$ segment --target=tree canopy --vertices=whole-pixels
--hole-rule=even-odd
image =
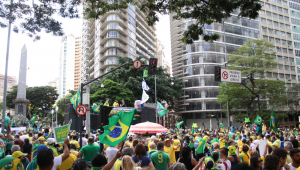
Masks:
[[[62,98],[61,98],[57,101],[56,105],[59,109],[58,108],[57,120],[58,124],[64,124],[64,122],[65,110],[66,105],[71,103],[70,100],[70,99],[73,95],[70,93],[68,94]],[[65,122],[65,123],[69,123],[67,122]]]
[[[165,68],[164,70],[161,66],[157,67],[156,76],[157,100],[160,101],[166,101],[171,109],[174,107],[174,101],[183,95],[183,91],[181,90],[184,86],[183,81],[176,77],[171,77],[167,72]],[[122,83],[122,86],[131,90],[133,93],[135,100],[140,100],[142,95],[142,90],[143,70],[148,70],[149,67],[143,66],[139,69],[135,69],[132,65],[128,65],[123,67],[112,73],[104,77],[102,80],[109,79],[118,82]],[[146,92],[149,96],[149,102],[155,103],[155,76],[151,75],[144,78],[146,82],[150,89],[150,90]],[[119,65],[126,63],[133,63],[133,59],[126,57],[119,57],[118,60]],[[147,61],[141,56],[136,58],[141,60],[142,64],[147,64]]]
[[[232,12],[239,8],[240,9],[239,16],[253,19],[258,17],[258,11],[262,8],[258,0],[244,1],[246,0],[234,0],[230,1],[226,0],[179,0],[175,1],[163,0],[146,0],[141,3],[134,0],[109,0],[111,1],[103,0],[43,0],[33,1],[24,0],[14,1],[12,0],[12,6],[9,1],[0,1],[0,16],[2,20],[0,20],[0,27],[4,28],[8,26],[9,21],[14,24],[13,30],[17,32],[21,31],[36,40],[40,39],[40,33],[43,29],[47,33],[51,33],[55,36],[62,36],[64,33],[62,25],[55,16],[59,16],[65,18],[79,18],[79,12],[78,7],[83,4],[84,8],[84,18],[89,19],[97,19],[109,11],[113,10],[126,9],[131,4],[137,5],[146,15],[147,23],[148,25],[152,26],[159,20],[158,13],[163,14],[172,14],[173,19],[191,19],[195,21],[193,24],[189,25],[186,31],[184,31],[182,41],[190,44],[194,41],[199,39],[199,36],[203,36],[204,40],[211,41],[218,39],[219,35],[214,33],[212,34],[207,32],[204,28],[204,24],[210,24],[214,22],[222,23],[223,19],[229,17]]]
[[[271,80],[266,78],[265,74],[273,70],[277,65],[277,63],[272,56],[276,53],[271,50],[273,48],[273,44],[265,40],[250,40],[241,47],[228,58],[229,66],[227,66],[227,69],[240,70],[242,74],[242,77],[245,77],[243,83],[249,88],[256,94],[260,96],[261,110],[266,109],[266,101],[268,100],[269,105],[275,108],[281,104],[286,100],[285,89],[285,82],[278,80]],[[217,101],[223,106],[227,106],[227,101],[230,106],[233,110],[244,109],[246,108],[249,115],[250,119],[255,115],[255,111],[257,108],[257,96],[252,93],[244,86],[237,83],[221,83],[221,88]]]
[[[58,94],[55,88],[56,87],[46,86],[42,86],[38,87],[30,87],[26,88],[26,97],[31,103],[31,109],[30,109],[32,114],[36,113],[41,117],[45,117],[46,115],[45,109],[46,110],[50,110],[55,103],[56,99],[58,98]],[[15,104],[13,102],[14,98],[15,100],[17,96],[17,86],[12,86],[12,91],[8,91],[7,96],[7,101],[6,106],[9,108],[15,108]]]
[[[107,79],[103,82],[104,88],[101,88],[101,84],[100,83],[97,87],[98,90],[95,93],[91,94],[90,99],[91,103],[99,103],[100,100],[102,100],[104,104],[106,98],[112,99],[110,101],[110,105],[111,107],[115,99],[119,101],[119,104],[123,98],[128,104],[128,102],[132,104],[130,105],[133,106],[135,100],[133,94],[133,93],[130,89],[122,87],[122,83],[118,83],[108,79]]]

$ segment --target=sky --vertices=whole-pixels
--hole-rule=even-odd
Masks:
[[[25,44],[27,48],[27,86],[31,87],[38,86],[43,86],[48,85],[49,81],[54,80],[59,77],[59,59],[60,45],[61,37],[46,33],[42,31],[40,34],[42,38],[34,43],[33,39],[24,34],[20,33],[15,33],[11,31],[10,45],[8,65],[8,76],[14,76],[18,81],[19,77],[19,73],[21,50]],[[170,32],[169,15],[163,15],[165,16],[159,15],[160,19],[156,26],[157,32],[157,38],[161,41],[165,48],[165,54],[171,67],[171,53]],[[77,37],[82,35],[82,19],[62,19],[58,20],[62,23],[64,29],[65,35],[72,34]],[[8,28],[0,28],[0,74],[5,74],[5,70],[6,54],[7,44]]]

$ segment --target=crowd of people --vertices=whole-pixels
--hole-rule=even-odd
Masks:
[[[11,131],[8,122],[4,126],[4,133],[0,133],[0,169],[21,170],[99,170],[134,170],[138,169],[161,170],[232,170],[240,169],[275,170],[293,170],[300,169],[300,151],[299,147],[300,133],[298,129],[288,129],[284,128],[278,129],[278,133],[267,129],[263,129],[262,133],[252,131],[247,124],[238,129],[234,127],[226,129],[218,129],[212,130],[206,129],[193,131],[189,129],[172,128],[169,132],[158,135],[154,135],[142,141],[138,135],[129,136],[125,141],[121,142],[116,146],[102,145],[98,139],[99,131],[95,130],[90,134],[76,132],[71,130],[68,136],[63,143],[56,143],[52,133],[52,129],[48,127],[39,132],[35,131],[19,131],[18,133]],[[82,147],[80,147],[80,137],[82,141]]]

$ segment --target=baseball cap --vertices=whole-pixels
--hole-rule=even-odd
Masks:
[[[45,138],[44,137],[40,137],[37,139],[41,140],[45,140]]]
[[[48,138],[47,140],[47,144],[51,145],[51,144],[55,143],[55,139],[53,138]]]
[[[27,153],[24,153],[20,151],[15,151],[14,153],[13,151],[12,157],[16,158],[23,157],[27,156]]]
[[[246,142],[246,138],[244,136],[242,139],[242,142]]]

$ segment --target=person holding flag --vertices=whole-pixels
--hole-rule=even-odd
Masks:
[[[274,116],[273,107],[272,109],[270,122],[270,126],[273,131],[277,133],[278,132],[277,129],[277,123],[275,119],[275,114]]]
[[[78,90],[76,94],[71,98],[70,99],[71,104],[73,104],[73,107],[76,112],[76,108],[80,105],[81,101],[80,87],[79,89],[78,87]]]

